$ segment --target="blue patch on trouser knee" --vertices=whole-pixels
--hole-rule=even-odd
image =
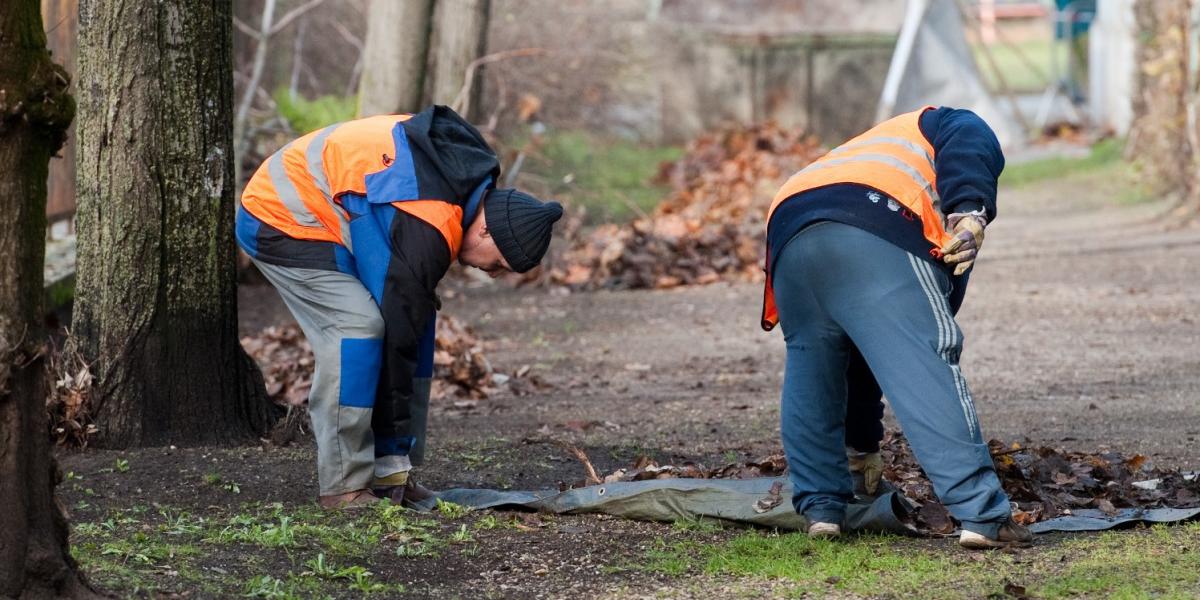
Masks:
[[[383,344],[383,339],[343,338],[340,345],[340,357],[341,361],[340,378],[339,402],[341,406],[373,408],[381,368]]]

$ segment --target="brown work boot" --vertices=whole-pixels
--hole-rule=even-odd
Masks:
[[[417,483],[411,476],[403,487],[402,503],[405,507],[422,512],[432,510],[437,507],[437,494],[421,485]]]
[[[318,502],[321,507],[328,510],[340,509],[353,510],[369,507],[381,500],[369,490],[365,489],[361,489],[341,494],[324,496],[320,496]]]
[[[1029,529],[1014,521],[1011,517],[1000,526],[995,539],[979,533],[962,530],[959,542],[962,547],[977,550],[997,549],[1012,547],[1027,547],[1032,545],[1033,535]]]

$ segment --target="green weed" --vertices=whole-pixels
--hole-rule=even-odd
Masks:
[[[436,509],[441,516],[451,519],[458,519],[467,515],[471,510],[469,507],[438,499],[436,502]]]
[[[357,112],[357,97],[326,95],[313,100],[309,100],[299,95],[292,97],[286,88],[280,88],[273,94],[279,113],[297,133],[308,133],[332,124],[353,119]]]
[[[678,159],[683,149],[675,146],[662,147],[648,146],[622,140],[601,137],[582,131],[562,131],[549,133],[536,155],[530,157],[525,170],[551,185],[551,193],[566,196],[572,203],[587,208],[589,222],[624,221],[652,210],[669,191],[666,187],[652,182],[661,163]]]

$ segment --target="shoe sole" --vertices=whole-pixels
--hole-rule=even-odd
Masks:
[[[1001,541],[984,538],[980,539],[970,539],[964,540],[960,538],[959,545],[964,548],[972,550],[990,550],[1010,548],[1026,548],[1032,546],[1032,541]]]
[[[816,529],[810,528],[807,533],[810,538],[827,539],[837,538],[841,536],[841,532],[840,528],[836,529]]]

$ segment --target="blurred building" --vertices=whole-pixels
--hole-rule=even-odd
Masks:
[[[652,35],[662,40],[655,71],[661,100],[661,140],[686,141],[705,129],[727,122],[753,122],[773,119],[786,126],[800,126],[835,144],[872,126],[903,15],[894,0],[729,0],[721,2],[694,2],[686,0],[664,0],[653,24]]]

